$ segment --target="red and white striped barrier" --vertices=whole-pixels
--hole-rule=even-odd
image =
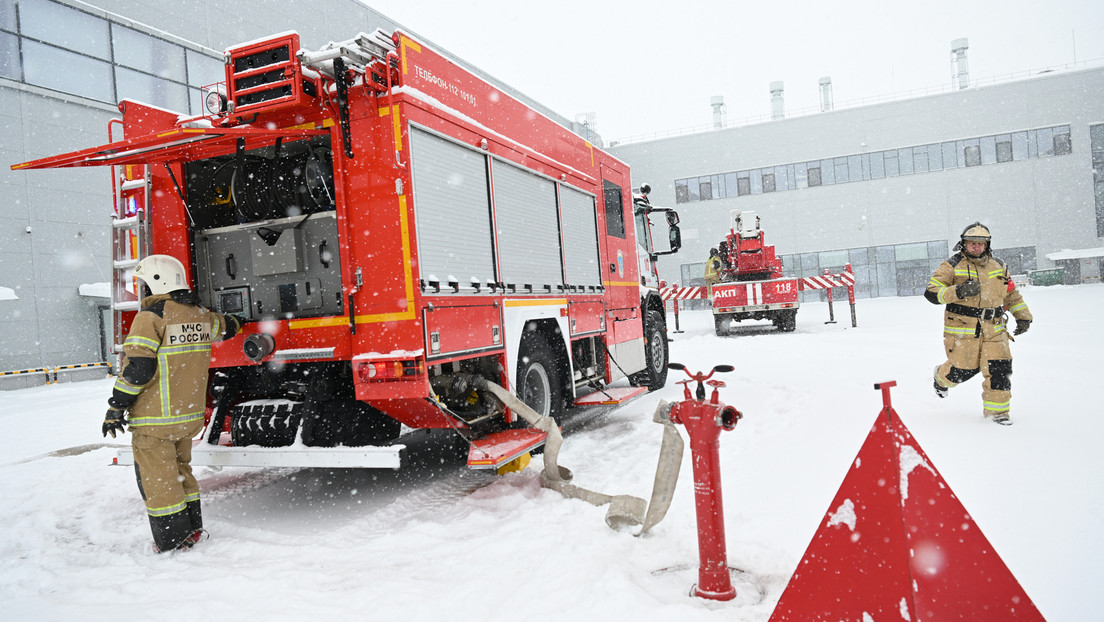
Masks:
[[[855,310],[854,282],[855,278],[850,264],[846,264],[844,273],[830,274],[825,269],[825,274],[819,276],[805,277],[799,279],[799,286],[802,291],[814,289],[825,289],[828,301],[830,318],[827,323],[834,323],[833,288],[838,287],[847,287],[848,297],[851,309],[852,327],[857,327],[857,320]]]
[[[800,291],[822,289],[826,290],[829,306],[830,319],[828,323],[835,323],[833,303],[833,287],[846,287],[848,291],[848,298],[851,310],[852,327],[857,327],[857,319],[855,311],[855,302],[854,287],[855,277],[850,264],[846,264],[843,273],[830,274],[826,270],[824,275],[805,277],[798,279]],[[661,298],[665,301],[672,301],[675,318],[676,333],[682,332],[679,328],[679,310],[678,301],[682,300],[703,299],[708,299],[708,287],[681,287],[661,282],[660,291]],[[749,291],[748,301],[753,300],[753,294]],[[761,287],[761,283],[756,286]]]
[[[703,287],[680,287],[676,286],[664,286],[660,288],[660,293],[661,297],[664,301],[675,300],[703,299],[707,297],[707,288]]]

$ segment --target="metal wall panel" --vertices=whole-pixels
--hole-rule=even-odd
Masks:
[[[444,285],[454,279],[463,287],[469,287],[473,280],[482,284],[495,281],[486,156],[417,128],[410,129],[413,172],[413,193],[418,241],[420,279],[424,281],[437,281]]]
[[[499,236],[498,241],[502,280],[507,286],[514,285],[521,291],[522,286],[531,285],[534,292],[548,291],[557,292],[563,283],[558,217],[554,182],[508,163],[496,160],[493,167],[495,210]]]

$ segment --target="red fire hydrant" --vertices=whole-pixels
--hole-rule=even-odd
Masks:
[[[674,423],[684,425],[689,435],[693,462],[700,562],[698,583],[692,590],[692,595],[715,600],[731,600],[737,594],[732,584],[727,564],[720,469],[718,450],[720,431],[734,429],[742,415],[738,410],[719,401],[718,389],[726,385],[721,381],[709,380],[714,373],[734,371],[732,365],[717,365],[708,373],[690,373],[682,364],[670,363],[669,368],[683,370],[690,378],[678,383],[684,385],[684,400],[671,408],[670,417]],[[711,398],[707,403],[704,383],[713,387]],[[697,382],[696,395],[691,396],[690,382]]]

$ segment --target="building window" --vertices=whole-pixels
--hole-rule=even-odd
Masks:
[[[788,188],[787,175],[787,166],[775,166],[773,170],[777,190],[784,190]]]
[[[200,87],[225,80],[223,60],[93,14],[49,0],[0,0],[0,76],[57,91],[112,104],[127,98],[184,113],[198,114],[203,112]],[[58,68],[63,66],[67,68],[63,77]],[[19,8],[17,21],[14,8],[17,3]]]
[[[906,175],[914,173],[912,150],[907,148],[898,150],[898,160],[900,168],[900,175]]]
[[[822,185],[821,170],[819,166],[812,166],[811,163],[807,170],[808,187],[820,186]]]
[[[927,146],[919,146],[913,148],[912,152],[913,162],[913,170],[918,173],[923,172],[927,172],[929,169]]]
[[[113,102],[114,83],[111,65],[104,61],[52,46],[25,39],[23,43],[23,66],[24,78],[27,83],[104,102]],[[58,71],[58,67],[67,67],[65,72]]]
[[[1056,128],[1053,139],[1054,149],[1054,155],[1069,155],[1072,151],[1072,147],[1069,126],[1061,126]]]
[[[882,152],[877,152],[870,155],[869,161],[870,163],[870,175],[871,179],[880,179],[886,177],[885,162]]]
[[[1013,152],[1011,135],[1006,134],[996,136],[996,160],[998,163],[1009,162],[1013,160]]]
[[[622,189],[614,183],[603,179],[604,199],[607,234],[614,237],[625,239],[626,237]]]
[[[57,45],[81,54],[106,60],[110,59],[110,42],[107,22],[95,16],[46,0],[24,0],[19,3],[19,32],[22,36]]]
[[[749,172],[737,173],[736,185],[738,197],[751,194],[751,188]]]
[[[690,200],[687,184],[687,179],[675,180],[675,199],[677,204],[688,203]]]
[[[712,191],[712,185],[709,177],[699,178],[699,194],[700,200],[710,200],[713,198]]]
[[[739,196],[739,184],[738,180],[739,176],[738,173],[731,172],[723,175],[724,179],[725,191],[725,197]]]
[[[1014,161],[1018,161],[1028,159],[1028,147],[1027,138],[1028,134],[1025,130],[1024,132],[1016,132],[1011,134],[1011,139],[1012,157]]]
[[[1038,157],[1054,156],[1054,133],[1053,128],[1044,128],[1032,131],[1036,134],[1038,149]]]
[[[928,171],[938,171],[943,169],[943,156],[940,144],[927,145],[928,163]]]
[[[958,168],[960,164],[955,142],[951,141],[942,143],[943,165],[944,169],[951,169]]]
[[[980,145],[966,145],[963,150],[964,158],[964,162],[966,167],[980,166],[982,162],[981,157]]]
[[[1104,237],[1104,124],[1090,126],[1090,141],[1092,157],[1096,218],[1097,237]]]
[[[11,34],[4,32],[0,32],[0,77],[2,77],[18,81],[22,79],[19,61],[19,42],[17,37]]]
[[[885,173],[886,177],[894,177],[900,175],[898,152],[894,150],[884,152]]]
[[[847,183],[851,180],[849,171],[848,158],[844,157],[840,157],[833,160],[835,183]],[[861,171],[856,172],[861,175]]]
[[[1073,152],[1069,125],[1063,125],[880,151],[872,153],[832,157],[814,161],[780,165],[746,171],[731,172],[676,181],[676,202],[679,203],[846,183],[904,175],[994,164],[1055,155],[1068,155]]]

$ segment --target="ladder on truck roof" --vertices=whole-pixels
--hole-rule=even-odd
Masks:
[[[112,260],[113,272],[111,292],[111,306],[113,322],[113,352],[121,357],[123,341],[126,335],[123,330],[123,314],[137,311],[140,306],[140,292],[131,273],[139,261],[150,254],[150,232],[149,213],[152,195],[151,189],[152,175],[149,164],[111,166],[115,206],[112,218]]]

